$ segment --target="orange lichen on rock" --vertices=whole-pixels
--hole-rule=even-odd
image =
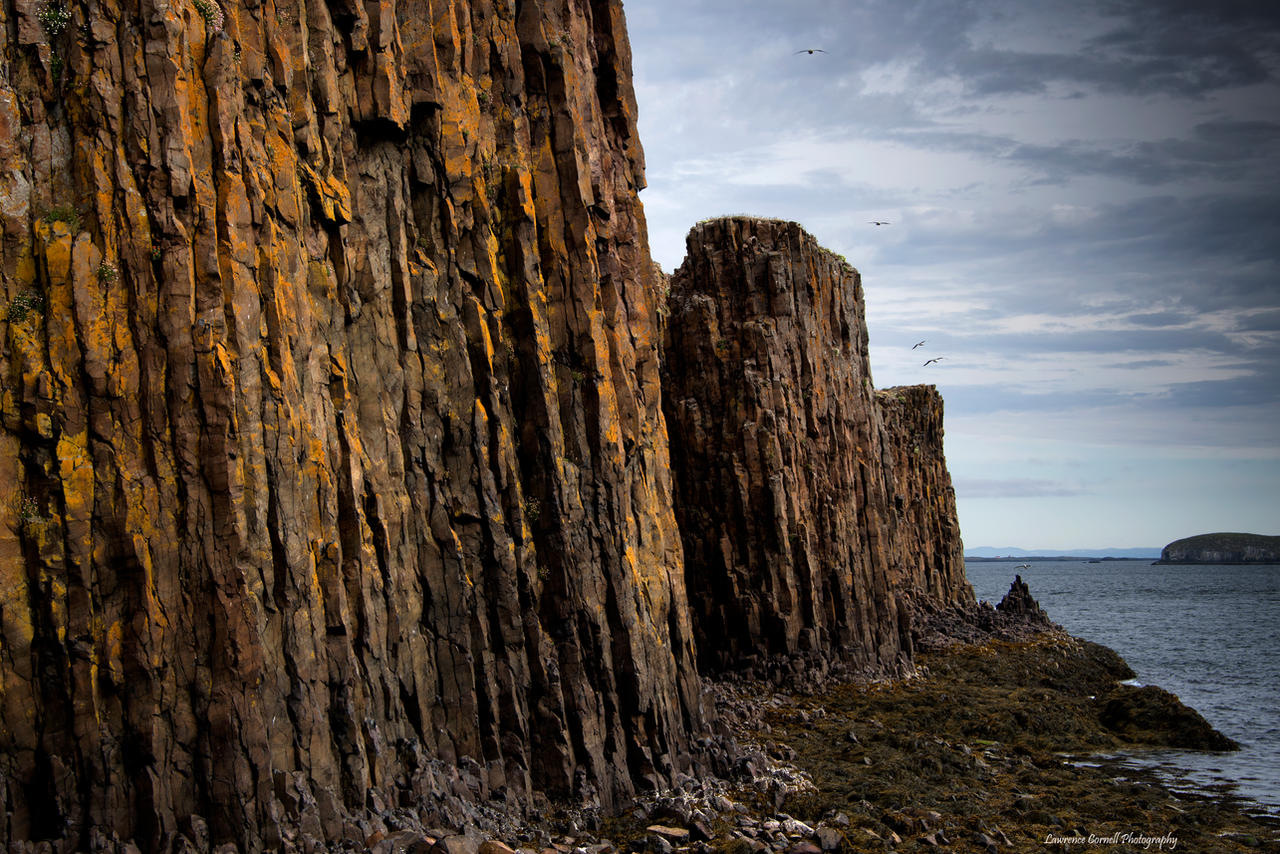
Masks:
[[[678,778],[707,719],[695,665],[695,627],[704,664],[729,667],[759,649],[896,669],[910,652],[899,591],[956,596],[964,583],[941,452],[941,405],[923,399],[919,413],[878,408],[870,386],[858,275],[793,225],[744,219],[696,229],[666,322],[665,279],[650,258],[639,192],[645,182],[621,0],[510,2],[506,0],[337,0],[327,3],[142,0],[141,5],[67,6],[75,24],[55,37],[40,27],[31,3],[7,6],[0,42],[0,283],[0,486],[0,838],[63,850],[311,850],[363,843],[401,822],[463,824],[482,800],[516,814],[552,795],[607,807]],[[926,436],[928,459],[907,458],[890,425]],[[897,495],[919,493],[927,506],[897,505]]]
[[[643,181],[620,2],[516,8],[489,1],[226,5],[209,2],[114,7],[52,39],[20,14],[25,53],[5,44],[0,109],[3,298],[37,290],[44,311],[22,325],[8,319],[0,363],[0,480],[47,516],[25,525],[7,508],[0,533],[0,707],[0,801],[10,805],[0,836],[75,846],[101,837],[162,848],[183,836],[269,849],[300,833],[334,843],[381,820],[373,802],[456,815],[460,798],[528,805],[535,791],[615,802],[638,787],[660,785],[688,762],[688,734],[702,718],[657,386],[656,289],[637,192]]]

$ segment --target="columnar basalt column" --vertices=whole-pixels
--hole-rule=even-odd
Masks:
[[[930,597],[937,604],[959,604],[973,602],[973,592],[965,576],[963,551],[954,493],[946,463],[943,445],[943,400],[932,384],[881,389],[875,396],[883,417],[888,454],[892,462],[891,502],[897,552],[892,562],[896,570],[895,586],[900,590]]]
[[[895,548],[887,480],[893,472],[870,379],[859,273],[792,222],[736,217],[703,222],[689,233],[687,259],[671,278],[664,364],[664,396],[676,483],[676,512],[685,547],[687,584],[697,632],[700,666],[714,670],[737,667],[763,656],[808,654],[878,670],[898,668],[909,653],[909,637],[893,585]]]
[[[432,0],[58,3],[69,25],[49,25],[36,2],[6,2],[0,49],[0,485],[0,838],[82,850],[96,839],[135,840],[145,851],[178,847],[182,836],[272,851],[299,832],[336,845],[395,807],[423,812],[490,797],[516,810],[537,791],[610,803],[673,777],[702,718],[659,391],[658,290],[638,194],[644,182],[621,0]]]

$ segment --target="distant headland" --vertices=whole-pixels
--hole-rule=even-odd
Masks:
[[[1280,536],[1270,536],[1242,533],[1209,533],[1177,540],[1165,546],[1156,564],[1263,564],[1280,563]]]

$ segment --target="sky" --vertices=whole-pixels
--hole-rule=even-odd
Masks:
[[[685,233],[700,219],[736,213],[793,219],[859,269],[863,278],[873,377],[878,387],[933,382],[946,400],[946,451],[966,547],[1084,548],[1159,547],[1185,536],[1224,530],[1280,535],[1280,4],[1271,0],[1041,0],[635,0],[626,4],[648,186],[642,193],[655,260],[669,273],[683,261]]]

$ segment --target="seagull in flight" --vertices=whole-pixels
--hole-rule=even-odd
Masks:
[[[921,346],[926,343],[926,340],[921,340],[921,341],[913,345],[911,349],[915,349]]]
[[[923,366],[927,366],[934,363],[942,361],[944,357],[937,357],[929,360],[924,363]]]
[[[869,221],[869,224],[876,225],[874,226],[879,226],[891,224],[891,222],[887,221]]]
[[[826,53],[826,51],[822,49],[803,49],[796,51],[793,55],[805,54],[812,55],[816,53]]]

